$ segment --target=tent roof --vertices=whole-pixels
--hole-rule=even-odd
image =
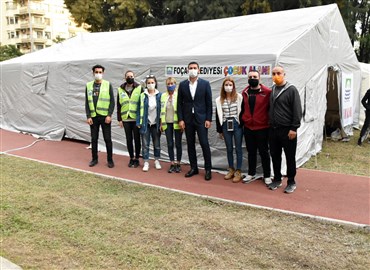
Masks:
[[[337,10],[337,4],[323,6],[244,16],[196,22],[133,29],[111,32],[85,33],[48,48],[7,61],[7,63],[43,62],[67,61],[115,58],[120,59],[131,58],[155,57],[204,56],[251,55],[277,55],[289,45],[313,27],[328,14]],[[148,50],[148,42],[151,46]]]

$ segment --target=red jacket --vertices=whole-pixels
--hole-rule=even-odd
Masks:
[[[270,97],[272,90],[264,85],[260,84],[261,88],[256,97],[253,116],[250,111],[249,101],[249,97],[248,92],[249,86],[245,88],[242,92],[243,99],[242,108],[242,120],[246,128],[253,130],[257,130],[264,129],[269,127],[269,113]]]

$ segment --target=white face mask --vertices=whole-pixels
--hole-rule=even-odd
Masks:
[[[194,78],[198,76],[198,70],[196,69],[190,69],[188,72],[189,76],[192,78]]]
[[[229,92],[228,93],[232,92],[233,88],[232,86],[224,86],[224,88],[225,92]]]
[[[99,81],[102,80],[103,76],[103,74],[99,73],[95,73],[94,76],[95,80]]]
[[[154,90],[155,88],[155,84],[154,83],[152,84],[147,84],[147,89],[150,90]]]

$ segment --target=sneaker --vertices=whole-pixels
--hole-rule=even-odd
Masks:
[[[158,170],[162,169],[161,165],[160,164],[159,160],[155,160],[154,162],[156,170],[157,169]]]
[[[169,169],[168,172],[168,173],[172,173],[175,172],[176,168],[176,164],[171,164]]]
[[[140,165],[139,159],[134,159],[133,162],[133,167],[136,168]]]
[[[255,180],[255,175],[247,175],[243,180],[242,179],[243,183],[249,183]]]
[[[282,181],[273,181],[272,183],[268,185],[268,188],[271,190],[275,190],[280,187],[282,186]]]
[[[289,193],[289,194],[294,192],[296,188],[296,184],[288,184],[284,191],[285,193]]]
[[[182,172],[181,171],[181,166],[178,162],[176,165],[175,163],[176,167],[175,172],[178,173]]]
[[[267,186],[271,184],[272,182],[272,181],[271,177],[266,177],[265,179],[264,177],[264,182],[266,185]]]
[[[224,177],[225,180],[229,180],[233,178],[234,176],[235,171],[234,168],[230,168],[229,167],[228,172]]]
[[[144,162],[144,165],[142,170],[145,172],[147,172],[149,169],[149,162],[145,161],[147,162]]]
[[[240,170],[236,170],[234,174],[233,180],[232,181],[233,183],[237,183],[241,181],[242,179],[241,171]]]

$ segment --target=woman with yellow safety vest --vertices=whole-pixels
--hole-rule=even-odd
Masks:
[[[117,105],[117,117],[119,124],[119,126],[124,128],[126,137],[126,143],[130,158],[128,165],[128,167],[133,167],[135,168],[139,166],[139,159],[141,147],[139,128],[136,125],[137,111],[138,105],[140,101],[140,96],[142,92],[142,86],[136,82],[135,83],[134,74],[131,70],[125,72],[125,82],[118,88]],[[134,153],[134,149],[133,140],[135,145],[135,156]]]
[[[168,173],[174,173],[172,172],[181,173],[181,164],[180,166],[182,155],[182,136],[183,132],[179,127],[177,111],[177,99],[176,80],[170,76],[166,81],[167,92],[163,93],[161,99],[161,131],[164,131],[166,136],[168,151],[168,153],[171,163]],[[174,144],[176,147],[176,162],[174,156]],[[175,144],[174,141],[174,136],[175,138]]]
[[[154,75],[150,75],[146,77],[145,85],[146,83],[146,88],[140,97],[140,106],[138,106],[136,124],[140,130],[140,134],[142,135],[142,153],[144,162],[143,171],[146,172],[149,170],[149,153],[150,137],[152,137],[154,151],[155,163],[154,161],[155,167],[158,170],[162,168],[159,161],[161,148],[160,147],[160,134],[161,136],[160,127],[161,93],[157,89],[157,81]]]

